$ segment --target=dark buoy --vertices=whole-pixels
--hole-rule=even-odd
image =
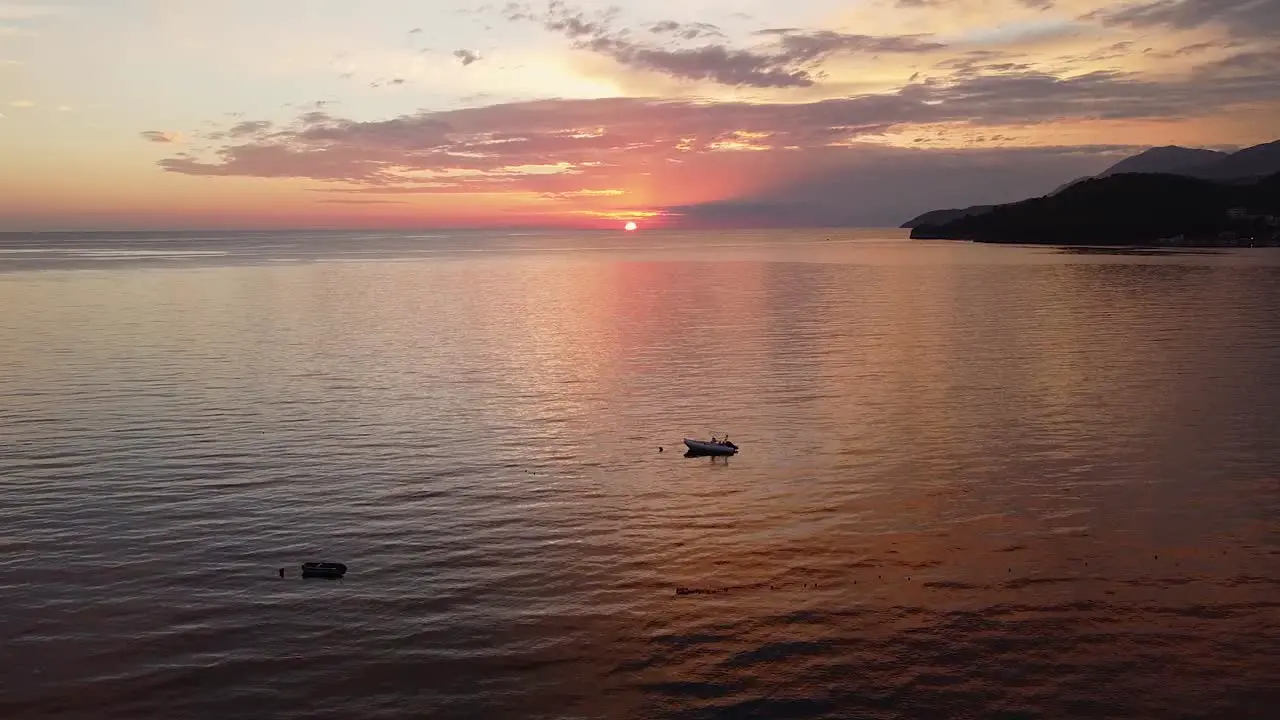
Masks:
[[[664,448],[661,446],[659,446],[658,449],[660,453],[664,452]]]
[[[302,576],[305,578],[318,578],[339,579],[343,577],[347,570],[345,564],[333,562],[307,562],[302,565]]]
[[[283,568],[279,568],[278,573],[279,571],[279,577],[283,578],[285,574],[285,569]]]

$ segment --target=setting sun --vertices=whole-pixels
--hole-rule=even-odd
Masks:
[[[627,231],[635,231],[639,228],[636,222],[632,221],[633,222],[627,222],[624,228]]]

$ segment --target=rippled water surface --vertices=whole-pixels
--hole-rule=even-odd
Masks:
[[[902,241],[899,233],[583,234],[4,236],[0,246],[0,718],[1091,718],[1270,718],[1280,706],[1280,255],[1268,250],[1169,256],[1090,255],[1045,249]],[[681,438],[728,432],[743,452],[726,462],[682,457]],[[305,560],[342,560],[352,569],[343,582],[301,580],[296,569]]]

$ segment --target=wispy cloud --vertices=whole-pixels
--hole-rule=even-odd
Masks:
[[[586,198],[619,197],[623,196],[627,194],[625,190],[617,189],[605,189],[589,190],[580,190],[542,193],[541,197],[549,199],[566,200],[572,200]]]
[[[687,40],[691,40],[706,37],[726,38],[724,32],[716,25],[702,22],[684,23],[669,20],[650,24],[647,29],[652,33],[658,35],[666,35]]]
[[[8,103],[10,107],[23,109],[32,108],[37,105],[34,101],[26,99],[19,99],[17,100],[13,100]]]
[[[62,14],[66,9],[55,5],[8,2],[0,2],[0,37],[28,37],[37,35],[36,31],[26,26],[24,22],[44,17]]]
[[[1164,119],[1196,116],[1236,104],[1280,100],[1280,84],[1272,70],[1279,59],[1252,57],[1210,66],[1192,78],[1159,82],[1120,72],[1098,72],[1063,77],[1027,69],[997,72],[960,70],[946,80],[914,83],[895,92],[805,103],[704,102],[648,99],[552,100],[408,115],[384,121],[359,122],[315,111],[302,116],[292,126],[243,142],[225,144],[212,158],[169,158],[160,164],[170,172],[214,176],[296,177],[361,185],[374,189],[402,186],[433,192],[468,192],[517,188],[538,192],[568,192],[602,187],[586,180],[613,181],[611,167],[650,163],[683,163],[696,156],[750,150],[775,154],[802,151],[838,154],[860,141],[895,130],[925,125],[967,128],[1106,119]],[[543,175],[520,168],[557,167],[557,172]]]
[[[471,50],[465,49],[460,49],[453,52],[453,56],[459,60],[463,66],[468,66],[480,60],[481,58],[479,54]]]
[[[58,5],[9,2],[0,2],[0,20],[21,20],[61,14],[67,9]]]
[[[271,129],[274,123],[268,121],[244,121],[234,125],[227,131],[226,136],[233,138],[240,138],[259,134]]]
[[[558,0],[551,0],[544,10],[531,10],[529,6],[509,5],[505,12],[508,20],[536,22],[547,30],[566,36],[573,48],[603,55],[628,68],[657,73],[681,80],[708,81],[722,85],[767,88],[809,88],[819,82],[814,71],[833,55],[859,53],[924,53],[942,49],[945,45],[919,36],[880,36],[845,33],[827,30],[806,32],[799,29],[764,30],[756,34],[767,41],[742,49],[718,42],[689,47],[674,47],[636,40],[628,29],[615,29],[617,11],[609,11],[592,15]],[[647,26],[650,33],[679,41],[726,37],[719,28],[711,24],[662,21]]]
[[[903,8],[921,8],[938,7],[950,4],[955,4],[955,0],[896,0],[896,6]],[[1028,8],[1039,10],[1051,8],[1055,5],[1055,0],[1016,0],[1017,3]]]
[[[402,201],[385,199],[355,199],[333,198],[319,199],[319,203],[349,205],[377,205],[400,204],[406,204]]]
[[[1280,3],[1273,0],[1156,0],[1151,2],[1128,3],[1117,8],[1107,7],[1091,13],[1086,17],[1101,20],[1108,24],[1146,28],[1162,26],[1175,29],[1190,29],[1212,24],[1220,24],[1238,35],[1254,37],[1263,36],[1274,38],[1280,31]]]
[[[140,136],[149,142],[165,144],[178,143],[181,139],[181,134],[176,132],[151,130],[141,132]]]

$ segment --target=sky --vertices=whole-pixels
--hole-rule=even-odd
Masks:
[[[612,228],[633,220],[643,227],[895,226],[928,209],[1010,201],[1045,193],[1151,146],[1174,144],[1229,150],[1280,138],[1280,0],[701,0],[477,2],[454,0],[0,0],[0,230],[519,227]]]

